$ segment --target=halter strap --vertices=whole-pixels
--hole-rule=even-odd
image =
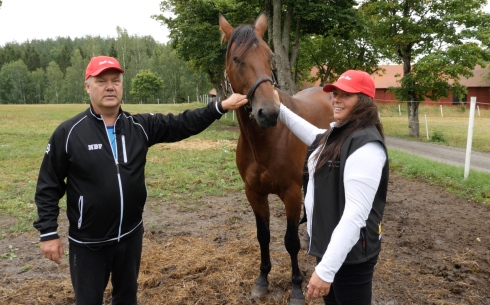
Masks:
[[[264,82],[270,82],[273,86],[277,86],[277,82],[275,81],[275,77],[273,71],[272,74],[272,78],[268,76],[263,76],[257,79],[248,92],[246,97],[248,101],[244,106],[247,111],[251,114],[252,110],[251,103],[255,92],[259,85]],[[235,93],[232,86],[230,81],[228,75],[226,75],[226,88],[231,90],[231,93]]]
[[[251,102],[254,94],[258,86],[262,83],[268,81],[273,85],[276,83],[268,76],[263,76],[256,80],[256,81],[252,86],[247,94],[247,99],[249,103]]]

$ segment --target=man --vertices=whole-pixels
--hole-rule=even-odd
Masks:
[[[39,217],[33,224],[40,233],[40,252],[47,258],[59,264],[63,256],[63,246],[57,231],[60,199],[67,193],[67,214],[69,222],[69,255],[70,273],[77,305],[102,304],[103,294],[111,274],[112,291],[112,304],[137,304],[137,282],[142,250],[143,224],[142,215],[147,195],[144,172],[148,148],[157,143],[178,141],[201,132],[228,110],[237,109],[247,102],[245,95],[235,94],[223,102],[213,103],[195,110],[187,110],[180,114],[140,114],[132,115],[121,110],[123,87],[123,70],[115,57],[99,56],[91,59],[86,69],[85,88],[90,97],[90,106],[87,110],[60,124],[50,138],[40,170],[35,197]]]

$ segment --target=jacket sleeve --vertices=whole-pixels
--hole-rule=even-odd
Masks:
[[[38,213],[38,219],[34,222],[34,226],[40,233],[40,240],[45,241],[59,238],[57,231],[58,224],[57,221],[59,214],[59,200],[64,196],[66,189],[66,185],[65,181],[68,164],[68,159],[65,150],[65,144],[66,140],[65,133],[61,127],[58,127],[53,134],[47,145],[43,160],[40,168],[35,195],[35,201]]]
[[[215,120],[220,119],[223,113],[218,103],[210,103],[207,105],[200,108],[190,110],[186,110],[176,115],[171,113],[167,114],[163,114],[159,113],[155,114],[148,114],[139,116],[137,120],[142,120],[142,124],[148,132],[149,147],[156,143],[169,142],[176,142],[197,134],[203,131],[212,124]]]

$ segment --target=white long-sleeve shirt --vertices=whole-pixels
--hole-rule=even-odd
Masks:
[[[354,152],[347,158],[344,171],[345,207],[342,217],[332,234],[330,242],[320,263],[316,266],[315,271],[323,281],[332,283],[337,272],[342,265],[347,255],[359,239],[360,229],[366,226],[366,221],[372,208],[372,204],[380,182],[383,168],[387,157],[384,149],[379,142],[369,142]],[[310,147],[318,135],[323,133],[327,130],[318,128],[297,115],[281,103],[279,117],[284,124],[301,140]],[[316,163],[315,156],[319,149],[324,147],[318,147],[310,156],[308,162],[309,178],[304,205],[308,219],[313,220],[314,194],[314,175]],[[311,236],[312,223],[308,220],[307,225],[308,234]],[[330,126],[335,127],[335,121]]]

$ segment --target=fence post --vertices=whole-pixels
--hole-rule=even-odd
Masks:
[[[472,140],[474,123],[474,119],[476,102],[476,97],[471,97],[470,112],[469,117],[468,132],[465,163],[464,176],[465,181],[468,178],[470,169],[470,162],[471,156]]]
[[[425,113],[424,118],[425,118],[426,132],[426,137],[428,141],[429,139],[429,134],[428,127],[427,116]]]

